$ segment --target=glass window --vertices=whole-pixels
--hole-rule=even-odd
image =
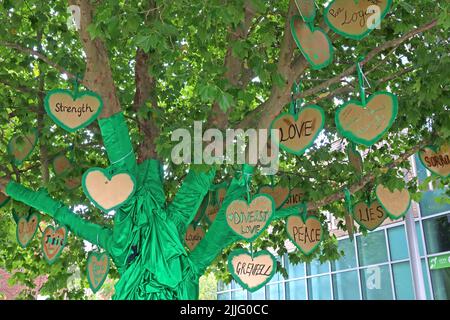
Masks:
[[[305,264],[303,263],[299,263],[295,265],[293,264],[286,258],[287,265],[287,269],[286,267],[288,273],[289,279],[293,279],[303,277],[305,276]]]
[[[396,260],[409,259],[405,229],[406,226],[402,225],[397,227],[391,228],[388,229],[389,246],[390,248],[391,260],[395,261]]]
[[[422,198],[420,202],[421,216],[427,216],[439,213],[444,212],[450,211],[450,204],[436,202],[435,199],[437,197],[443,196],[446,190],[440,189],[436,189],[422,193]]]
[[[308,279],[308,286],[309,300],[331,300],[331,290],[330,275],[326,275],[324,276],[314,277]]]
[[[429,280],[428,275],[426,261],[425,259],[421,259],[422,261],[422,270],[425,284],[426,296],[428,300],[430,300],[432,299],[431,296]]]
[[[218,300],[230,300],[231,298],[230,292],[225,292],[223,293],[219,293],[217,297]]]
[[[351,271],[347,272],[343,272],[332,275],[333,282],[334,298],[336,300],[359,300],[360,298],[358,279],[357,271]]]
[[[420,256],[424,256],[423,239],[422,233],[420,225],[420,223],[418,222],[415,223],[416,229],[416,230],[418,241],[419,250]]]
[[[329,264],[328,262],[322,263],[318,260],[313,260],[312,262],[307,264],[307,267],[308,275],[315,275],[330,272]]]
[[[252,300],[264,300],[265,298],[265,287],[263,287],[261,288],[255,292],[251,293],[249,291],[249,299]]]
[[[283,283],[274,283],[276,284],[271,284],[267,285],[267,288],[268,300],[284,300],[284,296]]]
[[[382,266],[375,266],[371,267],[361,270],[361,286],[363,295],[363,299],[368,300],[391,300],[393,299],[389,267],[386,265]]]
[[[432,281],[434,297],[437,300],[450,300],[450,268],[444,268],[446,269],[442,269],[432,270],[430,272]]]
[[[441,252],[450,251],[450,224],[449,222],[450,218],[450,214],[424,220],[422,221],[423,225],[424,232],[426,245],[428,254],[432,254]]]
[[[410,262],[406,262],[398,263],[392,265],[393,271],[395,292],[397,300],[413,300],[415,299],[411,273]]]
[[[348,239],[340,240],[338,243],[338,250],[340,251],[344,251],[344,256],[343,256],[338,260],[332,262],[332,270],[335,271],[343,270],[353,268],[357,267],[356,266],[356,261],[354,243],[350,241],[349,237]]]
[[[370,232],[367,236],[357,236],[357,242],[360,266],[365,266],[382,263],[388,260],[384,230],[374,232]]]
[[[306,284],[305,279],[299,279],[301,280],[296,280],[287,282],[286,284],[287,294],[287,298],[290,300],[306,300]]]
[[[231,299],[234,300],[246,300],[247,298],[246,291],[242,290],[231,291]]]

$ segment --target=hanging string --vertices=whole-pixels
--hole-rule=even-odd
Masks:
[[[365,91],[364,82],[366,82],[370,89],[370,84],[362,71],[361,62],[363,62],[365,58],[366,57],[362,56],[361,57],[360,56],[356,65],[358,76],[358,80],[360,92],[360,98],[364,106],[365,104],[366,106],[366,98]]]
[[[274,186],[274,177],[272,174],[270,177],[270,185],[272,189]]]
[[[300,94],[301,90],[302,92],[301,84],[296,82],[295,79],[291,89],[291,94],[290,113],[293,115],[297,114],[299,109],[300,109],[304,102],[304,101],[302,98],[296,99],[295,98],[296,95]]]
[[[247,201],[249,205],[251,201],[251,197],[250,186],[251,174],[245,173],[243,174],[245,174],[244,178],[245,176],[245,180],[247,195]]]
[[[299,208],[300,214],[304,222],[306,221],[307,213],[307,204],[306,202],[302,202]]]
[[[73,96],[76,97],[77,97],[79,90],[79,84],[80,76],[77,72],[75,79],[74,80],[74,85]]]

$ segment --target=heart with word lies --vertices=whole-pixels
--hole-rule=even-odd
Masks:
[[[50,265],[53,264],[62,252],[66,244],[66,238],[68,233],[67,228],[63,226],[56,229],[52,226],[48,226],[43,232],[43,236],[41,240],[42,249],[44,256],[46,260]]]
[[[395,190],[391,191],[386,187],[379,183],[376,188],[376,196],[379,202],[386,212],[391,219],[398,219],[404,216],[407,212],[410,206],[411,202],[411,198],[408,189]]]
[[[205,236],[205,232],[201,226],[195,226],[193,224],[189,225],[186,231],[185,238],[185,242],[190,251],[193,251],[195,248]]]
[[[261,186],[258,191],[259,194],[266,194],[271,196],[274,200],[276,209],[282,207],[284,203],[288,200],[289,194],[289,189],[288,187],[276,186],[264,185],[266,186]]]
[[[297,187],[290,190],[289,195],[287,200],[282,207],[283,208],[289,208],[301,204],[303,198],[305,193],[301,188],[300,188]]]
[[[314,216],[308,216],[305,220],[300,216],[294,215],[287,218],[286,223],[286,227],[289,238],[294,244],[302,253],[306,255],[310,255],[320,244],[322,240],[323,236],[322,225],[318,218]]]
[[[240,249],[231,252],[228,258],[228,267],[231,274],[235,280],[237,282],[245,289],[251,292],[255,292],[261,288],[271,280],[275,273],[277,264],[276,262],[276,258],[266,250],[259,251],[252,254],[247,251]]]
[[[379,0],[375,1],[371,0],[333,0],[326,8],[324,12],[325,21],[334,32],[348,38],[356,40],[360,40],[367,36],[370,32],[379,27],[381,21],[388,13],[392,4],[392,0]]]
[[[37,130],[32,130],[24,134],[20,134],[14,135],[11,139],[8,144],[8,154],[13,157],[13,161],[15,165],[21,165],[33,152],[38,141],[38,135]]]
[[[275,205],[273,199],[268,195],[256,195],[249,205],[247,201],[241,200],[233,200],[228,206],[226,210],[226,220],[232,231],[242,238],[250,242],[256,239],[265,229],[270,223],[272,216],[275,211]]]
[[[45,98],[44,103],[45,110],[53,121],[68,132],[74,132],[91,124],[98,117],[102,110],[103,106],[103,102],[100,96],[94,92],[88,91],[74,93],[68,90],[56,89],[48,92]]]
[[[273,142],[277,144],[282,149],[292,154],[301,155],[312,145],[324,126],[325,120],[324,110],[318,106],[310,105],[300,109],[299,113],[293,115],[289,113],[281,113],[271,124],[271,130],[276,129],[279,133],[278,139],[274,136],[272,136]]]
[[[439,149],[433,146],[427,146],[420,150],[419,154],[419,158],[422,164],[431,172],[441,177],[445,178],[449,177],[450,173],[450,144],[445,144]]]
[[[353,142],[368,146],[372,145],[379,141],[382,137],[391,127],[398,113],[398,101],[396,96],[388,92],[378,92],[370,96],[365,106],[360,101],[351,101],[338,108],[335,115],[335,120],[337,128],[341,135]]]
[[[17,223],[16,234],[17,240],[19,244],[22,248],[26,248],[31,241],[35,235],[38,229],[39,223],[39,214],[34,213],[27,217],[20,217]]]
[[[374,230],[383,223],[387,216],[387,214],[378,200],[373,201],[369,204],[365,202],[361,202],[357,203],[353,206],[353,217],[356,222],[360,225],[364,226],[367,230],[372,231]]]
[[[106,279],[110,269],[110,264],[108,255],[105,253],[90,252],[87,261],[87,277],[91,290],[95,293],[100,289]]]
[[[292,35],[298,47],[306,59],[310,64],[312,69],[317,70],[327,67],[332,62],[334,53],[332,44],[326,33],[322,29],[305,23],[300,16],[293,16],[290,23]]]
[[[135,178],[126,172],[118,172],[114,174],[111,174],[106,170],[99,168],[91,168],[83,174],[82,183],[84,192],[94,205],[106,212],[119,208],[133,196],[136,186]]]

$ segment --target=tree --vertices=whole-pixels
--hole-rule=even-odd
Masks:
[[[283,154],[280,174],[277,179],[281,185],[296,184],[304,189],[309,211],[317,211],[326,228],[324,212],[328,211],[338,218],[344,217],[343,188],[347,187],[356,198],[362,197],[367,187],[378,182],[398,186],[404,185],[402,169],[411,169],[407,159],[426,144],[448,141],[450,130],[448,119],[449,64],[448,47],[449,5],[429,0],[423,1],[413,7],[403,0],[395,1],[390,13],[382,22],[382,27],[361,41],[344,39],[329,31],[320,12],[316,20],[331,38],[337,53],[332,65],[320,71],[313,71],[296,47],[289,28],[289,19],[297,10],[293,1],[270,1],[250,0],[193,2],[189,1],[103,1],[75,0],[44,3],[32,0],[5,1],[1,5],[0,21],[7,31],[0,36],[0,95],[3,101],[0,146],[3,152],[11,135],[36,126],[40,139],[39,150],[21,168],[11,163],[5,151],[0,154],[0,170],[29,188],[45,187],[52,196],[74,209],[82,203],[85,207],[76,215],[98,226],[112,226],[112,219],[96,210],[79,191],[65,192],[60,180],[52,176],[50,162],[60,152],[71,154],[80,171],[91,166],[108,167],[101,142],[102,133],[97,123],[71,135],[54,126],[43,110],[44,93],[52,88],[67,87],[80,73],[83,86],[102,95],[105,105],[102,120],[123,111],[140,165],[149,159],[158,159],[165,163],[164,186],[168,204],[176,200],[182,178],[198,175],[210,182],[205,166],[193,167],[188,175],[186,165],[174,166],[169,160],[171,148],[170,133],[178,127],[191,128],[193,120],[204,120],[208,126],[219,128],[266,128],[291,100],[291,87],[295,81],[301,81],[305,90],[296,96],[321,105],[326,111],[325,136],[302,157]],[[333,121],[336,108],[343,101],[355,94],[355,62],[360,55],[366,56],[361,64],[372,84],[370,92],[387,87],[399,96],[400,106],[396,122],[384,139],[385,145],[371,147],[365,159],[365,175],[360,178],[355,176],[341,150],[330,151],[330,146],[340,140]],[[231,280],[224,263],[229,250],[244,245],[224,227],[224,219],[217,219],[203,240],[188,257],[198,263],[195,270],[197,278],[207,270],[217,270],[220,279]],[[10,218],[10,206],[0,214],[2,234],[0,250],[1,264],[12,270],[22,269],[15,277],[29,286],[37,275],[48,273],[48,266],[35,251],[18,249],[13,242],[14,225]],[[85,247],[82,237],[69,237],[68,249],[50,270],[49,279],[43,290],[53,298],[83,298],[83,290],[66,291],[69,264],[85,264]],[[286,253],[284,223],[279,219],[273,222],[270,235],[266,230],[253,244],[256,249],[272,247],[280,254]],[[309,258],[292,252],[288,257],[294,262],[319,257],[322,261],[339,257],[335,238],[328,235],[315,255]],[[66,27],[68,4],[81,7],[81,28],[78,34]],[[201,200],[196,199],[178,229],[182,240],[185,225],[194,217]],[[216,166],[218,182],[232,177],[234,172],[223,166]],[[236,197],[246,191],[236,178],[229,193]],[[414,180],[407,184],[416,201],[421,197]],[[293,210],[276,212],[278,219],[292,214]],[[263,183],[267,178],[255,175],[254,185]],[[18,211],[25,209],[14,200],[11,205]],[[437,181],[441,186],[448,185],[448,178]],[[199,198],[207,192],[207,188],[199,188]],[[316,1],[320,8],[326,1]],[[106,146],[109,156],[113,146]],[[119,276],[114,269],[111,277]]]

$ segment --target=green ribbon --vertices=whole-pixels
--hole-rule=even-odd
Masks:
[[[344,190],[346,206],[348,214],[351,214],[353,210],[352,209],[351,194],[347,187]]]
[[[295,99],[295,95],[299,94],[301,92],[302,88],[301,89],[301,84],[294,81],[294,82],[291,89],[291,100],[289,112],[293,115],[297,114],[298,111],[304,102],[304,100],[302,99]]]
[[[304,222],[306,221],[307,215],[307,204],[306,202],[302,202],[299,207],[299,212]]]
[[[366,100],[364,84],[364,77],[363,72],[361,66],[361,62],[364,61],[365,57],[364,56],[360,56],[356,65],[358,75],[358,79],[360,92],[360,98],[364,107],[366,104]]]

